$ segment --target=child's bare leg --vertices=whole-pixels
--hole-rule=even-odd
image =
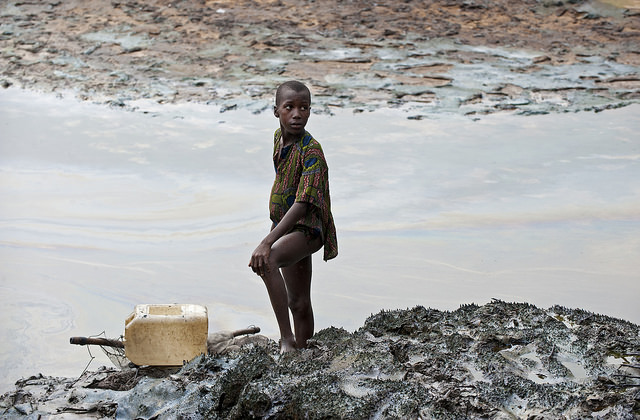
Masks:
[[[263,280],[266,286],[270,300],[278,325],[281,338],[280,340],[281,350],[284,352],[293,350],[296,348],[294,335],[291,329],[291,325],[289,316],[288,301],[288,296],[284,281],[279,269],[274,267],[262,275]]]
[[[280,272],[279,268],[292,265],[316,252],[322,245],[320,238],[311,241],[301,232],[294,231],[282,237],[273,244],[269,258],[269,270],[262,275],[269,294],[271,303],[277,320],[281,336],[281,351],[289,351],[295,349],[296,343],[291,327],[289,315],[289,303],[291,299],[292,291],[288,289],[290,282],[285,280]],[[301,294],[297,285],[293,284],[293,293],[296,297]],[[308,264],[309,276],[307,289],[310,289],[310,280],[311,268]],[[296,321],[296,316],[294,312],[294,324]],[[293,278],[290,274],[286,278]],[[306,343],[307,336],[302,343]]]
[[[311,300],[312,257],[310,255],[287,267],[282,268],[283,277],[286,285],[288,296],[288,304],[293,317],[296,344],[298,348],[302,348],[306,347],[307,341],[314,334],[314,321]]]

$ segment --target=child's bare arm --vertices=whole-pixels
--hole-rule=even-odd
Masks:
[[[291,206],[282,219],[269,233],[262,241],[270,246],[292,229],[297,221],[301,219],[307,212],[308,203],[302,202],[296,202]]]
[[[290,231],[298,220],[304,216],[307,211],[309,203],[300,202],[296,202],[289,209],[282,219],[269,233],[261,242],[252,254],[249,265],[255,273],[262,273],[269,270],[268,261],[271,250],[271,246],[280,238]]]

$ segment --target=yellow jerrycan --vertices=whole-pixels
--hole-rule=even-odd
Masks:
[[[127,318],[125,322],[124,348],[126,357],[135,364],[141,366],[179,366],[199,355],[207,353],[208,320],[207,307],[193,304],[141,304],[135,306],[134,311]]]

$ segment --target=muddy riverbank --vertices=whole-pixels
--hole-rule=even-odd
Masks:
[[[127,107],[136,99],[149,98],[162,103],[192,101],[217,103],[225,110],[245,106],[257,112],[270,108],[273,88],[281,81],[293,78],[303,80],[312,86],[317,111],[329,112],[336,107],[359,111],[387,107],[406,108],[413,119],[441,113],[483,114],[504,111],[535,113],[606,109],[640,101],[640,5],[633,1],[623,2],[624,8],[597,1],[497,0],[451,0],[375,3],[364,1],[279,1],[257,0],[227,1],[72,1],[6,2],[0,7],[0,85],[68,93],[87,100]]]
[[[6,419],[58,415],[68,419],[83,418],[207,419],[292,418],[510,419],[515,418],[557,419],[563,418],[635,419],[640,412],[638,372],[639,326],[625,321],[557,306],[545,310],[526,304],[515,304],[496,301],[483,306],[465,305],[450,313],[420,307],[399,311],[383,311],[367,319],[363,326],[353,333],[333,327],[322,330],[312,340],[310,348],[294,354],[279,355],[276,342],[250,346],[226,355],[199,357],[181,369],[166,370],[130,369],[122,371],[107,369],[84,374],[79,378],[58,378],[35,376],[19,381],[16,390],[0,397],[0,409]]]

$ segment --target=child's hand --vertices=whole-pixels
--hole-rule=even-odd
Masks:
[[[262,277],[270,270],[268,261],[271,250],[271,248],[268,244],[260,243],[253,253],[250,260],[249,265],[254,273]]]

